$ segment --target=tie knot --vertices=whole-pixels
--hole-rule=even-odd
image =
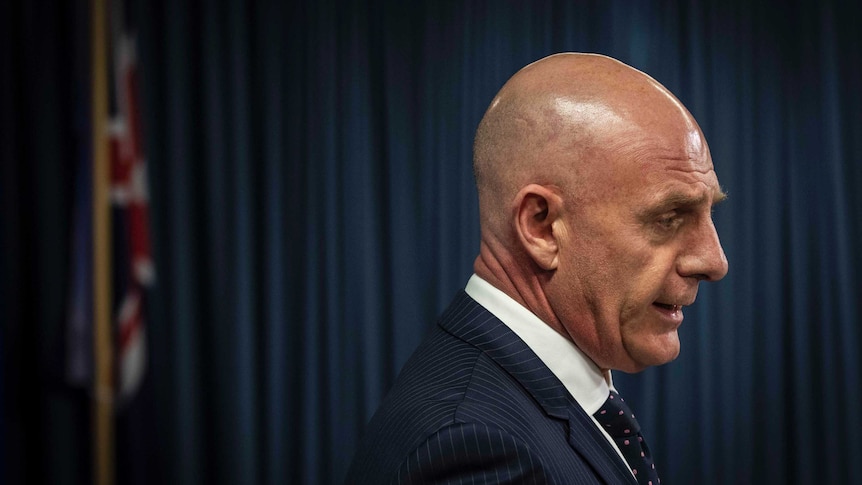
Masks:
[[[618,393],[611,391],[609,397],[598,411],[593,415],[600,424],[612,437],[621,438],[636,436],[640,431],[640,427],[635,418],[634,414]]]

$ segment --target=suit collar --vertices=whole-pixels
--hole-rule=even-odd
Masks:
[[[543,321],[535,314],[508,295],[480,277],[474,274],[469,280],[464,291],[478,303],[496,316],[524,342],[562,383],[570,394],[587,414],[592,414],[598,411],[607,398],[610,391],[606,373],[600,370],[596,364],[572,342]]]
[[[559,380],[521,339],[496,317],[462,290],[440,318],[439,325],[448,332],[480,349],[520,383],[550,417],[567,421],[569,425],[569,444],[596,468],[610,483],[635,482],[630,472],[592,420],[574,400]]]

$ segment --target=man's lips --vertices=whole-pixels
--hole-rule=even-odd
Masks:
[[[654,302],[653,304],[658,307],[668,311],[674,312],[679,311],[681,310],[683,305],[673,304],[669,304],[658,302]]]
[[[653,302],[653,306],[661,315],[675,326],[677,326],[681,324],[684,317],[682,309],[686,305],[673,303],[666,303],[657,301]]]

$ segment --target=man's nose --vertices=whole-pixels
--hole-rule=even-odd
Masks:
[[[713,222],[711,218],[707,218],[694,229],[678,262],[678,273],[685,277],[692,277],[698,280],[717,281],[721,279],[728,273],[728,263]]]

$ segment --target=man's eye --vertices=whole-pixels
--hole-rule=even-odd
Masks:
[[[668,230],[675,229],[681,222],[681,217],[676,214],[669,214],[663,216],[659,218],[657,222],[660,228]]]

